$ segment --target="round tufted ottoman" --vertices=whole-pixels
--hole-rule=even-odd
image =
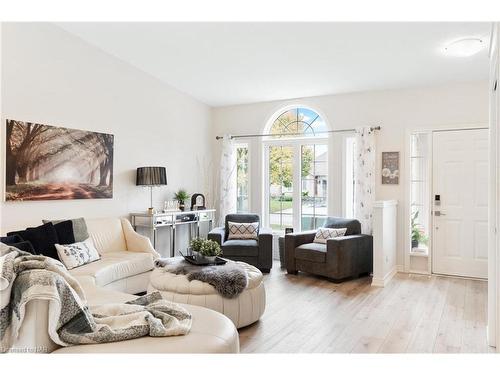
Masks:
[[[164,298],[174,302],[193,305],[203,306],[221,313],[230,318],[237,328],[245,327],[257,321],[264,314],[266,299],[262,273],[255,267],[246,263],[240,262],[236,262],[246,270],[248,278],[248,286],[240,295],[232,299],[224,298],[209,284],[196,280],[188,281],[187,275],[178,275],[168,272],[162,268],[155,268],[151,275],[148,287],[148,292],[159,291]]]

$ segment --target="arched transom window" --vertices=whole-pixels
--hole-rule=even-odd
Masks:
[[[310,109],[301,107],[290,109],[283,112],[275,119],[270,128],[270,133],[279,137],[290,137],[297,136],[295,137],[305,136],[312,137],[320,135],[327,131],[327,127],[323,118],[316,112]]]

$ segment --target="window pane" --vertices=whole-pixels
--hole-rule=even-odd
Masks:
[[[249,211],[249,203],[248,198],[249,194],[248,161],[248,145],[239,145],[236,147],[237,151],[237,212],[241,212],[243,213]]]
[[[269,191],[269,222],[272,229],[276,231],[283,231],[288,227],[293,227],[293,148],[288,146],[272,146],[269,150],[269,180],[270,184]]]
[[[323,224],[324,218],[327,214],[327,145],[303,145],[301,149],[301,208],[301,226],[302,230],[315,229]]]
[[[315,112],[306,108],[293,108],[295,109],[287,110],[278,116],[271,127],[270,133],[279,136],[286,136],[290,137],[297,136],[316,136],[319,132],[323,132],[327,130],[325,121]]]

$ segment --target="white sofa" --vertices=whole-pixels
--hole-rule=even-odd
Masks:
[[[192,314],[193,322],[189,335],[169,337],[148,337],[112,343],[89,345],[80,345],[61,348],[50,339],[48,332],[49,301],[38,300],[27,304],[25,319],[14,347],[29,351],[63,353],[207,353],[239,353],[239,337],[235,326],[225,315],[203,307],[181,304]],[[89,306],[110,303],[125,302],[137,297],[131,294],[146,291],[153,264],[153,259],[158,257],[148,238],[137,234],[126,219],[86,219],[89,234],[103,259],[70,271],[80,283],[85,293]]]
[[[160,256],[153,248],[149,239],[135,232],[128,220],[113,218],[107,219],[86,219],[89,235],[101,256],[100,260],[74,269],[69,272],[74,276],[78,277],[89,276],[94,278],[96,286],[128,293],[138,293],[146,291],[149,281],[149,277],[153,268],[153,260]]]

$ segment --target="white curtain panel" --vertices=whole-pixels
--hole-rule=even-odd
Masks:
[[[355,203],[355,217],[360,221],[361,225],[362,233],[367,234],[372,234],[373,205],[375,198],[375,171],[376,165],[375,140],[374,131],[369,127],[362,127],[355,130],[355,145],[356,149],[355,156],[356,156],[354,172],[355,182],[355,195],[354,199]]]
[[[235,213],[237,208],[236,205],[237,194],[236,185],[236,162],[237,164],[234,142],[229,135],[224,135],[223,139],[221,163],[220,182],[220,192],[219,221],[219,225],[223,225],[226,214]]]

